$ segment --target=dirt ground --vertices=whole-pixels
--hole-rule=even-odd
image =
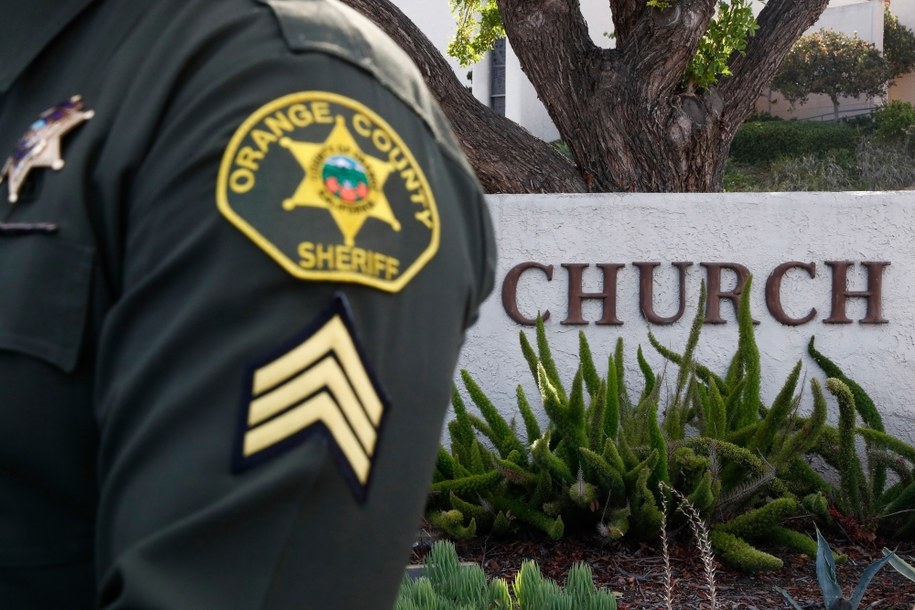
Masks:
[[[544,575],[562,583],[573,562],[583,561],[591,566],[596,584],[619,593],[618,607],[622,610],[653,610],[666,608],[664,586],[664,563],[659,546],[604,543],[595,535],[564,538],[559,541],[534,538],[481,538],[455,543],[460,559],[481,564],[489,577],[501,577],[510,583],[525,559],[535,559]],[[804,555],[770,549],[786,563],[781,570],[751,575],[740,573],[716,561],[716,581],[717,609],[753,610],[790,609],[789,605],[774,588],[778,586],[789,592],[804,610],[825,608],[817,581],[814,560]],[[696,609],[710,607],[701,562],[695,547],[687,541],[672,543],[670,558],[673,580],[673,608]],[[915,543],[899,544],[876,541],[866,546],[839,539],[830,541],[833,550],[848,555],[848,562],[838,566],[839,581],[846,596],[850,597],[861,574],[870,563],[880,557],[882,545],[892,547],[906,562],[915,563]],[[859,607],[892,610],[915,610],[915,582],[907,580],[886,564],[874,577]],[[413,554],[413,563],[421,563],[436,536],[428,532],[418,541]]]

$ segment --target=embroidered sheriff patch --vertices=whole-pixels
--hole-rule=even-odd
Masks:
[[[366,494],[383,420],[388,410],[386,401],[363,356],[346,302],[339,296],[331,308],[319,317],[304,334],[282,353],[259,364],[252,371],[242,407],[242,421],[236,447],[234,470],[240,472],[298,444],[316,434],[326,436],[341,473],[350,484],[357,499],[363,500]]]
[[[223,215],[294,276],[308,280],[354,282],[390,292],[400,291],[438,251],[440,232],[438,209],[424,172],[405,142],[381,117],[358,101],[328,92],[310,91],[292,94],[270,102],[251,115],[235,133],[224,154],[218,178],[217,203]]]

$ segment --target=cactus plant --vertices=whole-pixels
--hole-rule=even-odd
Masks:
[[[561,587],[551,580],[543,578],[537,565],[531,560],[524,561],[510,588],[505,580],[496,578],[488,582],[480,565],[460,565],[453,543],[438,540],[433,546],[424,563],[423,575],[415,579],[405,575],[393,610],[616,610],[616,599],[612,592],[596,589],[589,565],[578,562],[568,571],[565,588]]]

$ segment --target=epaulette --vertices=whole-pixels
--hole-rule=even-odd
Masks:
[[[423,83],[421,74],[407,54],[365,16],[336,0],[255,0],[270,7],[275,14],[288,47],[295,52],[321,52],[337,56],[371,73],[375,79],[413,109],[427,124],[438,142],[462,159],[450,128]]]

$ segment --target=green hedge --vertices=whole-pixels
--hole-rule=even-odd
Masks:
[[[758,121],[745,123],[739,129],[731,146],[730,155],[732,160],[743,163],[754,163],[767,162],[782,157],[795,157],[805,155],[821,155],[838,151],[846,151],[852,155],[856,148],[859,135],[853,127],[842,123],[827,123],[791,120],[793,121]]]
[[[876,127],[876,135],[880,138],[886,140],[902,140],[910,133],[915,134],[915,107],[911,103],[898,100],[894,100],[888,104],[877,109],[874,113],[874,119]]]

